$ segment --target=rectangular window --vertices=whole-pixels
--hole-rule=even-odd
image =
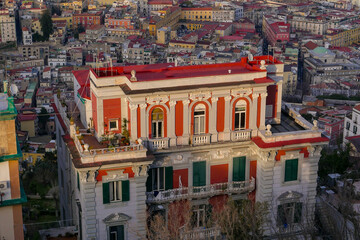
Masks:
[[[353,133],[356,134],[357,134],[357,126],[353,126]]]
[[[110,120],[109,123],[109,130],[118,130],[118,120]]]
[[[129,180],[126,180],[122,181],[115,181],[111,182],[103,183],[103,203],[106,204],[111,202],[124,201],[129,201],[130,197],[130,191]]]
[[[287,226],[290,224],[295,223],[299,223],[301,222],[302,208],[302,203],[300,202],[290,202],[292,203],[287,203],[279,205],[278,206],[277,220],[278,226]]]
[[[200,162],[194,162],[193,165],[193,186],[205,186],[206,184],[206,161],[202,161]]]
[[[245,181],[245,177],[246,161],[246,157],[236,157],[234,158],[233,159],[233,181]]]
[[[191,224],[193,228],[202,228],[206,227],[207,223],[210,219],[211,218],[212,206],[210,205],[200,204],[202,205],[197,205],[193,207],[191,219]]]
[[[245,129],[246,114],[245,110],[246,110],[245,106],[241,107],[236,107],[235,110],[235,123],[234,130],[238,130]]]
[[[290,181],[294,181],[298,179],[298,159],[294,159],[290,160],[286,160],[285,163],[285,174],[284,181],[286,182]]]
[[[149,170],[149,174],[146,185],[147,185],[147,192],[168,190],[173,188],[173,167],[160,167],[158,168],[154,168]]]
[[[194,114],[194,134],[204,134],[205,132],[205,111],[203,110],[201,111],[195,111]]]
[[[120,225],[116,226],[110,226],[109,228],[109,232],[110,240],[124,240],[125,238],[124,225]]]

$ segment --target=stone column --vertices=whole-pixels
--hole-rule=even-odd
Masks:
[[[176,146],[176,142],[175,125],[175,109],[176,101],[169,101],[170,111],[167,117],[167,134],[170,139],[170,146]]]
[[[140,107],[140,118],[141,124],[140,122],[141,128],[141,138],[147,138],[147,128],[146,119],[148,119],[148,116],[146,116],[146,108],[147,104],[145,103],[139,105]]]
[[[130,103],[131,119],[130,118],[131,132],[131,136],[130,136],[133,141],[137,139],[137,112],[138,104],[136,104]]]
[[[277,111],[276,112],[275,121],[278,123],[280,123],[281,119],[281,110],[282,94],[282,88],[283,80],[281,80],[277,82],[277,102],[276,107]]]
[[[232,113],[230,101],[231,100],[231,96],[227,96],[224,98],[225,102],[225,108],[224,125],[224,141],[229,141],[231,136],[231,125]]]
[[[136,199],[136,209],[137,227],[136,225],[137,231],[138,229],[137,234],[139,237],[138,239],[144,239],[146,235],[146,193],[145,195],[146,189],[147,172],[147,168],[146,164],[141,166],[141,171],[138,171],[138,167],[133,168],[135,175],[134,181],[135,185]]]
[[[260,124],[259,129],[261,130],[265,130],[265,122],[266,106],[266,98],[268,94],[266,93],[261,93],[261,103],[260,120]]]
[[[183,128],[182,145],[189,145],[189,132],[190,128],[189,117],[189,105],[190,101],[187,99],[188,100],[183,100]]]
[[[217,142],[218,140],[218,133],[216,128],[217,126],[217,105],[218,97],[212,97],[211,100],[212,104],[209,115],[209,132],[211,135],[211,142]]]
[[[90,171],[88,175],[85,171],[81,173],[81,185],[80,187],[81,195],[82,221],[82,225],[84,226],[83,231],[84,229],[83,238],[86,239],[96,239],[98,232],[97,228],[96,211],[96,196],[95,189],[96,185],[95,178],[95,172]]]
[[[252,96],[252,105],[250,111],[249,127],[253,132],[257,130],[257,118],[258,104],[258,100],[259,94],[257,93],[253,93]]]

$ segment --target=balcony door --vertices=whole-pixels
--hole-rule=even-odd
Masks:
[[[194,135],[204,134],[205,132],[205,107],[203,104],[199,104],[195,107],[194,112],[194,126],[193,131]]]
[[[163,123],[164,115],[163,110],[160,108],[156,108],[152,111],[151,120],[152,124],[151,127],[151,137],[154,138],[163,138],[163,132],[164,121]]]

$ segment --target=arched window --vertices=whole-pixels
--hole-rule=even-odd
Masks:
[[[236,103],[235,108],[234,126],[234,130],[241,130],[246,128],[246,102],[242,100],[241,100]]]
[[[194,112],[194,125],[193,132],[195,135],[198,134],[204,134],[205,132],[205,107],[203,104],[199,104],[195,107]]]
[[[151,134],[152,138],[162,138],[163,136],[163,125],[164,114],[162,109],[160,108],[156,108],[152,111],[151,120],[152,124],[151,129]]]

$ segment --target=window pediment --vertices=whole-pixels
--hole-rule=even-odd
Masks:
[[[304,195],[300,193],[295,191],[288,191],[284,193],[279,196],[278,199],[281,202],[296,202],[300,200],[303,196]]]
[[[131,217],[123,213],[113,213],[111,214],[104,219],[103,222],[107,225],[115,223],[128,221],[132,218]]]

